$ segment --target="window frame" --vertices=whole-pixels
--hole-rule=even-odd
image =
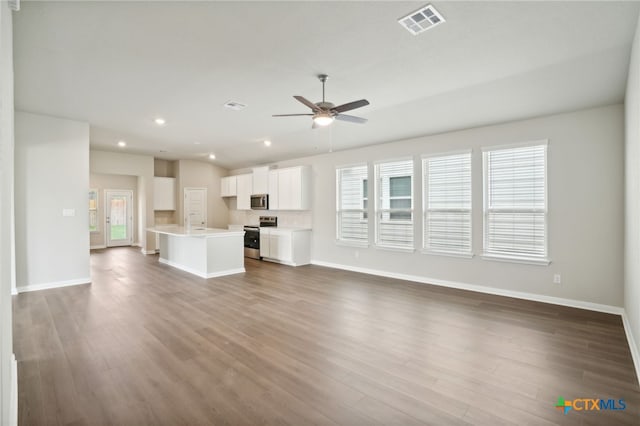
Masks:
[[[415,161],[413,157],[403,157],[383,160],[374,162],[374,213],[375,217],[374,228],[374,240],[376,248],[395,251],[415,251],[415,214]],[[385,164],[399,162],[411,162],[410,184],[410,193],[411,207],[408,209],[390,209],[382,209],[380,205],[381,198],[380,193],[380,166]],[[411,220],[394,219],[390,219],[393,223],[411,225],[412,232],[411,247],[380,243],[380,226],[382,215],[387,211],[391,217],[392,212],[404,213],[409,212]],[[389,195],[389,205],[391,201],[391,195]],[[406,196],[402,196],[401,199],[406,199]],[[408,175],[401,175],[400,177],[404,177]]]
[[[462,150],[450,151],[438,153],[426,154],[421,157],[422,189],[422,199],[423,203],[422,218],[423,231],[422,234],[422,253],[427,254],[456,257],[469,258],[474,258],[473,245],[474,240],[473,235],[473,149]],[[469,155],[470,176],[469,177],[469,209],[429,209],[429,183],[427,169],[428,162],[430,159],[464,155]],[[434,249],[427,246],[428,221],[427,216],[430,211],[455,212],[467,213],[469,217],[470,234],[469,243],[469,252],[441,250]]]
[[[366,173],[366,179],[362,179],[359,185],[363,190],[363,181],[370,181],[370,172],[368,163],[357,163],[335,166],[336,190],[336,244],[340,245],[362,247],[369,247],[369,234],[368,205],[366,209],[363,202],[368,199],[368,194],[364,194],[360,201],[361,209],[341,209],[341,188],[342,180],[340,175],[340,171],[345,169],[365,167]],[[345,239],[341,234],[341,212],[349,212],[360,213],[360,223],[366,223],[366,238],[362,241],[350,239]]]
[[[549,197],[548,188],[548,150],[549,144],[548,139],[509,144],[489,146],[482,148],[483,190],[483,244],[482,259],[547,266],[551,263],[549,252],[549,235],[548,202]],[[544,146],[544,208],[540,209],[536,208],[528,209],[489,209],[489,185],[488,152],[495,151],[531,147],[536,146]],[[487,249],[488,233],[489,222],[488,218],[491,211],[509,212],[516,213],[542,213],[544,226],[544,255],[538,256],[527,254],[518,255],[503,253]]]

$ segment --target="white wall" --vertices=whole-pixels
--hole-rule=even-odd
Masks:
[[[0,424],[5,425],[15,424],[17,417],[17,377],[14,370],[12,343],[12,306],[11,296],[12,290],[15,286],[14,253],[14,218],[13,214],[14,168],[14,121],[13,78],[12,21],[12,14],[6,2],[0,2]]]
[[[619,307],[623,305],[623,117],[623,105],[605,107],[461,131],[321,155],[283,162],[279,166],[310,164],[313,168],[313,234],[312,257],[316,261],[414,276],[429,279],[469,284]],[[444,152],[473,148],[473,247],[475,255],[482,254],[482,172],[481,147],[536,140],[548,139],[549,223],[549,250],[552,263],[548,267],[484,260],[478,256],[468,259],[381,250],[371,247],[365,249],[339,246],[335,242],[335,166],[412,156],[417,160],[423,154]],[[421,183],[418,175],[415,180],[416,208],[421,207]],[[421,246],[421,226],[417,219],[415,238],[417,248]],[[552,283],[554,273],[561,273],[562,285]]]
[[[138,231],[138,240],[144,253],[151,253],[155,252],[155,234],[146,231],[145,229],[154,225],[153,194],[154,159],[150,156],[130,154],[125,153],[90,150],[90,173],[137,176],[138,183],[137,187],[138,205],[137,209],[139,214],[137,227]]]
[[[89,184],[88,154],[89,150],[89,124],[81,122],[22,112],[16,112],[15,178],[16,182],[15,198],[16,206],[16,261],[18,290],[30,287],[70,284],[90,281],[89,266],[88,208],[87,195]],[[63,217],[63,209],[74,210],[74,217]]]
[[[98,248],[105,247],[106,243],[105,224],[105,213],[106,209],[105,194],[105,190],[130,190],[133,194],[132,200],[133,226],[132,232],[134,245],[139,244],[139,217],[138,208],[139,204],[137,194],[138,180],[137,176],[117,175],[90,173],[90,188],[98,191],[97,215],[98,227],[97,231],[90,233],[90,244],[91,248]]]
[[[207,226],[214,228],[226,228],[229,222],[229,211],[227,206],[220,194],[220,182],[222,177],[227,175],[227,170],[212,164],[200,161],[186,160],[180,160],[175,163],[175,171],[177,179],[177,224],[183,224],[183,212],[184,188],[190,187],[207,188]]]
[[[635,37],[631,56],[625,101],[625,128],[626,132],[625,155],[625,253],[625,271],[624,304],[632,343],[635,347],[636,372],[640,377],[640,20]]]

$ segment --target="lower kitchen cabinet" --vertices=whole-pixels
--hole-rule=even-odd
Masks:
[[[276,262],[292,266],[298,266],[310,263],[311,229],[284,228],[260,228],[260,254],[264,260]]]

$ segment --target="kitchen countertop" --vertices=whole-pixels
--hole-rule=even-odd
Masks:
[[[261,227],[261,229],[271,229],[289,231],[312,231],[312,228],[308,227],[285,226],[277,226],[275,227]],[[232,230],[239,229],[243,229],[245,225],[233,224],[229,224],[228,227]],[[254,224],[256,225],[246,225],[247,226],[257,227],[260,228],[258,224]]]
[[[147,228],[147,231],[152,232],[182,237],[204,237],[209,238],[213,237],[240,236],[244,235],[244,230],[232,230],[216,228],[210,228],[192,227],[190,230],[182,226],[172,225],[159,226]]]
[[[311,228],[303,227],[294,227],[282,226],[279,226],[275,227],[267,227],[266,229],[282,230],[286,231],[290,231],[294,232],[299,231],[309,231],[313,230]]]

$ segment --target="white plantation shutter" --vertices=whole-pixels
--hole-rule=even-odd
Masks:
[[[413,249],[413,159],[403,160],[376,164],[376,244],[385,247]]]
[[[368,175],[367,164],[339,168],[336,170],[337,188],[337,239],[341,241],[366,244],[368,241],[368,229],[367,208],[366,204],[367,196],[366,192]]]
[[[547,235],[546,218],[547,214],[546,173],[546,161],[547,143],[543,142],[534,145],[512,148],[489,150],[484,152],[485,173],[485,234],[484,249],[485,253],[509,258],[536,259],[544,260],[547,256]]]
[[[455,254],[471,254],[472,249],[471,244],[471,152],[457,154],[423,158],[424,198],[425,202],[423,248],[430,251]]]

